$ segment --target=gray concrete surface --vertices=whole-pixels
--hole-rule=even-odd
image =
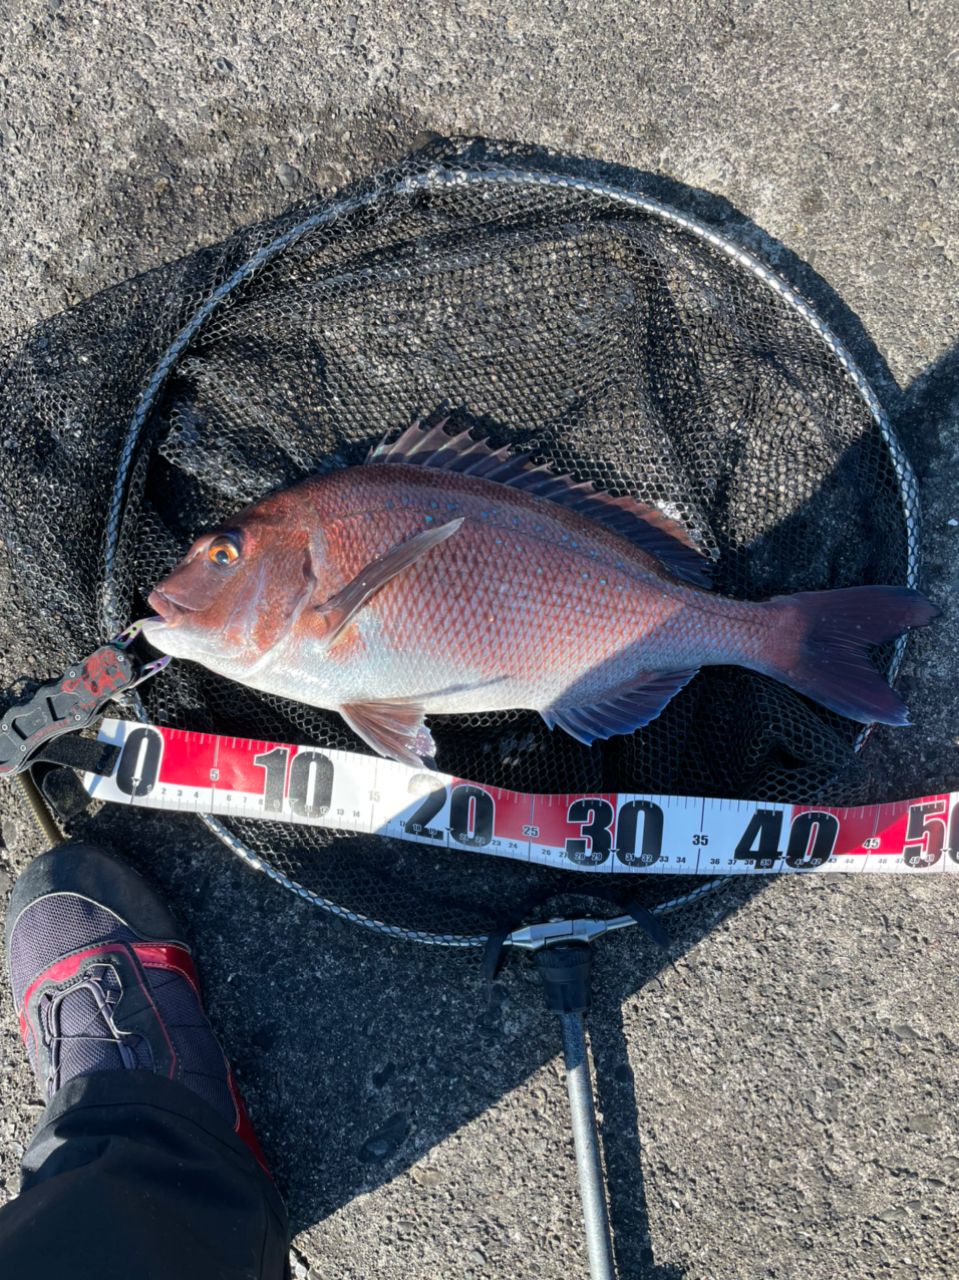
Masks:
[[[405,150],[423,131],[471,131],[530,140],[661,172],[729,202],[702,206],[802,280],[867,362],[911,449],[924,490],[927,587],[947,610],[943,623],[912,645],[904,679],[917,727],[875,735],[868,748],[889,796],[958,785],[956,591],[959,580],[959,362],[957,351],[959,16],[948,0],[886,0],[715,4],[531,3],[335,0],[318,7],[264,0],[223,5],[110,0],[23,0],[0,6],[0,201],[2,206],[0,336],[283,205],[310,188],[331,188]],[[724,1277],[954,1277],[959,1271],[954,1185],[959,1165],[958,891],[952,882],[801,880],[754,893],[737,884],[677,922],[671,967],[625,935],[601,949],[593,1030],[623,1276],[670,1280]],[[334,924],[270,887],[186,825],[146,817],[135,826],[144,864],[166,888],[196,941],[211,1007],[294,1215],[297,1275],[564,1278],[585,1272],[555,1028],[544,1013],[530,967],[515,963],[502,978],[492,1012],[485,1012],[475,967],[461,958],[386,945]],[[40,1110],[4,992],[0,1030],[0,1192],[15,1195],[18,1157]],[[0,892],[40,846],[16,792],[3,791]],[[105,831],[128,845],[134,832],[113,815]]]

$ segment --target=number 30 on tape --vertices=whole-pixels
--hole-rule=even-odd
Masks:
[[[84,788],[97,800],[168,810],[305,824],[379,835],[580,871],[614,873],[704,875],[833,872],[959,874],[959,793],[941,794],[877,805],[842,809],[761,802],[631,794],[522,794],[355,753],[219,736],[106,719],[98,736],[122,749],[111,776],[85,775]]]

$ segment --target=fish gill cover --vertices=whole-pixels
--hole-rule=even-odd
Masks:
[[[362,462],[375,442],[421,415],[452,411],[455,423],[608,490],[653,504],[682,524],[712,563],[715,589],[740,599],[861,584],[914,582],[916,518],[912,476],[873,396],[802,302],[734,247],[643,194],[626,173],[507,144],[465,139],[436,142],[396,167],[329,199],[308,200],[267,223],[102,293],[15,341],[0,358],[0,517],[10,588],[3,607],[19,637],[0,678],[48,674],[146,611],[146,596],[198,535],[262,495],[316,472]],[[644,730],[586,747],[524,710],[433,719],[431,725],[445,771],[520,791],[629,791],[850,804],[869,797],[869,773],[854,747],[862,728],[761,676],[736,668],[710,668],[690,684]],[[409,934],[475,934],[511,921],[518,902],[557,891],[597,892],[585,876],[318,829],[234,821],[232,838],[316,894]],[[255,692],[191,664],[178,662],[142,690],[146,713],[157,724],[365,751],[337,714]],[[607,891],[663,901],[682,891],[676,877],[607,878]],[[874,655],[884,674],[893,671],[896,653],[889,645]]]

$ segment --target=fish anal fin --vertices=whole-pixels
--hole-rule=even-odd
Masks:
[[[393,442],[383,441],[370,452],[367,463],[417,465],[475,476],[518,489],[578,512],[624,537],[655,558],[672,574],[695,585],[709,587],[711,565],[680,522],[654,506],[629,496],[615,496],[597,488],[593,483],[558,474],[526,454],[513,455],[506,447],[494,449],[486,439],[473,437],[469,428],[450,435],[445,429],[448,418],[428,427],[417,420]]]
[[[424,530],[394,546],[382,556],[369,564],[345,586],[324,601],[313,607],[327,620],[328,629],[325,638],[327,644],[332,644],[355,616],[382,587],[456,532],[464,522],[462,517],[439,526]]]
[[[431,767],[436,748],[431,734],[425,723],[423,706],[415,702],[369,701],[345,704],[338,709],[352,730],[378,754],[410,765]]]
[[[697,674],[698,667],[667,672],[652,672],[639,675],[635,684],[608,699],[591,705],[552,708],[542,711],[542,718],[551,729],[558,725],[573,737],[587,745],[598,740],[631,733],[649,723],[659,715],[671,699]]]

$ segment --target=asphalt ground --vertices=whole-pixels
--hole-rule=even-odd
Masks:
[[[956,709],[959,518],[959,270],[959,19],[955,6],[930,0],[768,4],[462,3],[192,4],[21,0],[0,6],[1,337],[104,287],[273,213],[309,190],[331,190],[403,153],[430,132],[512,137],[662,173],[684,187],[691,206],[801,282],[865,365],[913,459],[924,503],[924,584],[946,616],[910,645],[902,683],[916,727],[876,732],[865,750],[887,798],[959,786]],[[624,1277],[952,1277],[959,1272],[954,1184],[959,1168],[955,882],[823,877],[730,887],[675,920],[670,964],[631,932],[601,945],[591,1026],[621,1272]],[[162,884],[196,945],[211,1010],[294,1218],[294,1267],[317,1276],[570,1277],[585,1267],[556,1028],[545,1011],[530,964],[513,961],[488,1003],[473,960],[384,942],[332,922],[254,875],[189,823],[112,813],[102,831]],[[16,1194],[19,1157],[41,1109],[4,992],[0,1036],[0,1194]],[[0,891],[42,846],[17,792],[3,789]]]

